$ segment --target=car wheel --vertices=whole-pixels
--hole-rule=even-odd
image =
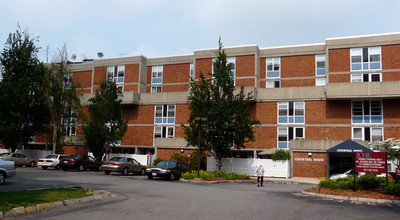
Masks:
[[[85,170],[83,165],[80,165],[78,169],[78,171],[84,171]]]
[[[122,171],[122,175],[125,175],[123,176],[128,175],[129,171],[128,168],[125,167]]]
[[[107,170],[106,170],[103,172],[107,175],[109,175],[111,171]]]
[[[140,174],[143,175],[145,175],[145,169],[142,169]]]
[[[34,167],[35,166],[35,162],[33,161],[31,161],[29,165],[30,167]]]
[[[62,170],[67,171],[69,169],[64,169]]]
[[[0,185],[2,185],[5,181],[6,178],[4,173],[2,172],[0,172]]]
[[[48,167],[46,166],[42,166],[43,171],[44,170],[47,170]]]
[[[153,179],[153,176],[152,175],[148,175],[148,179]]]

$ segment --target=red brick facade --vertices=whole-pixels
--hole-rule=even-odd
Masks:
[[[386,42],[381,45],[348,40],[347,44],[343,43],[337,44],[331,40],[325,46],[315,46],[314,50],[306,50],[302,53],[302,47],[290,49],[286,48],[260,49],[254,53],[245,54],[241,48],[229,48],[227,56],[236,58],[235,69],[236,73],[235,80],[236,87],[244,87],[255,90],[255,98],[250,107],[253,116],[260,121],[260,125],[255,127],[255,142],[245,144],[247,149],[258,153],[266,149],[278,147],[278,128],[283,127],[299,127],[304,129],[304,140],[343,140],[352,139],[352,127],[381,127],[383,131],[383,138],[400,138],[400,94],[368,96],[344,96],[337,98],[331,98],[327,95],[329,84],[340,83],[351,86],[351,74],[358,73],[382,73],[382,83],[374,82],[374,84],[381,84],[383,92],[385,80],[396,84],[400,79],[400,34],[394,34],[392,42]],[[124,119],[128,120],[128,130],[122,142],[120,147],[154,149],[158,157],[168,160],[173,153],[180,153],[180,149],[187,146],[174,146],[170,148],[154,145],[154,126],[174,127],[174,139],[184,139],[184,133],[181,124],[186,124],[190,114],[188,102],[180,99],[175,101],[170,97],[181,97],[188,94],[189,84],[190,64],[194,64],[195,79],[199,79],[200,71],[208,78],[212,70],[213,55],[207,56],[205,52],[196,52],[192,55],[181,58],[182,62],[177,62],[174,57],[167,59],[148,59],[144,57],[140,57],[142,61],[125,63],[124,92],[137,92],[140,97],[139,102],[125,104],[123,109]],[[107,67],[123,65],[112,60],[102,59],[102,64],[89,67],[71,64],[79,70],[73,72],[74,83],[79,83],[82,89],[79,94],[94,92],[97,88],[95,84],[106,78]],[[320,177],[325,176],[326,164],[326,153],[314,153],[310,157],[305,152],[293,152],[293,176]],[[352,124],[352,100],[382,100],[382,109],[383,123],[371,124]],[[381,69],[377,70],[355,72],[351,70],[351,61],[350,52],[351,48],[361,48],[381,46]],[[304,123],[278,123],[278,110],[279,102],[304,102]],[[266,89],[266,59],[280,57],[280,76],[274,79],[280,81],[280,88]],[[152,66],[163,66],[162,83],[162,93],[154,95],[155,99],[143,100],[144,95],[139,93],[151,93]],[[175,105],[175,121],[171,124],[155,124],[155,105]],[[316,79],[326,77],[326,87],[323,94],[317,97],[304,95],[316,88]],[[326,75],[316,76],[316,57],[320,54],[325,54]],[[68,146],[64,149],[68,154],[78,151]],[[51,140],[37,137],[37,141],[51,143]],[[305,160],[295,158],[312,158],[312,164]],[[300,93],[286,90],[296,87]],[[82,136],[82,129],[78,125],[78,136]],[[317,158],[323,158],[323,161],[313,160]],[[147,61],[153,65],[146,64]],[[82,147],[78,149],[88,149]]]

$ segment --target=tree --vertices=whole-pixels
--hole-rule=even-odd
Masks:
[[[388,138],[390,139],[388,139],[384,141],[375,143],[375,147],[380,151],[388,153],[387,154],[387,158],[388,160],[392,160],[397,167],[398,168],[400,168],[400,139]]]
[[[46,90],[46,69],[43,63],[39,61],[37,55],[40,49],[34,45],[38,38],[31,38],[27,32],[22,32],[18,25],[16,32],[9,35],[8,39],[0,56],[0,72],[3,78],[0,83],[0,101],[1,105],[0,112],[0,142],[13,151],[16,151],[18,145],[23,145],[32,140],[32,138],[36,133],[49,132],[48,126],[50,118],[50,113],[48,105],[48,97],[45,96]]]
[[[124,121],[122,117],[122,102],[119,98],[122,93],[117,87],[115,83],[110,81],[103,81],[99,84],[99,88],[96,92],[95,97],[89,99],[90,104],[88,108],[89,112],[89,119],[85,119],[86,123],[83,128],[84,134],[88,145],[96,158],[96,159],[100,160],[105,152],[107,147],[111,144],[113,144],[122,139],[127,129],[127,121]]]
[[[199,128],[201,134],[200,147],[211,152],[217,163],[217,171],[221,171],[222,161],[223,157],[227,156],[231,148],[235,147],[238,149],[245,148],[245,144],[254,140],[254,133],[253,126],[258,125],[259,121],[252,118],[249,108],[253,97],[252,93],[245,94],[243,86],[235,95],[235,89],[234,80],[232,76],[232,63],[227,63],[227,56],[222,48],[222,44],[220,39],[219,44],[219,48],[216,52],[217,57],[213,63],[213,72],[210,79],[205,77],[203,73],[200,73],[200,79],[198,83],[191,79],[191,88],[189,98],[188,96],[190,113],[188,122],[189,126],[182,125],[188,145],[198,146],[199,132]],[[194,119],[197,117],[206,117],[207,121],[201,124]]]
[[[76,85],[72,81],[72,75],[67,67],[67,49],[66,44],[60,49],[52,62],[49,76],[49,80],[48,94],[51,98],[49,104],[51,112],[53,124],[54,124],[53,131],[53,153],[61,153],[61,149],[65,144],[65,137],[69,131],[64,127],[75,128],[67,125],[77,125],[76,117],[72,114],[76,114],[80,109],[80,101],[76,93]]]

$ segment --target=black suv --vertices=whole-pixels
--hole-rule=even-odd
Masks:
[[[148,177],[148,179],[153,179],[153,177],[160,177],[172,180],[178,180],[182,174],[182,173],[186,172],[190,172],[190,168],[185,164],[183,162],[177,161],[167,160],[165,160],[160,162],[154,167],[153,167],[146,169],[146,174]]]

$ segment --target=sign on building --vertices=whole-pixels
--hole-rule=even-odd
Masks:
[[[400,177],[400,168],[396,168],[396,177]]]
[[[355,155],[355,170],[356,172],[375,173],[386,173],[387,167],[386,153],[384,152],[356,152]]]

